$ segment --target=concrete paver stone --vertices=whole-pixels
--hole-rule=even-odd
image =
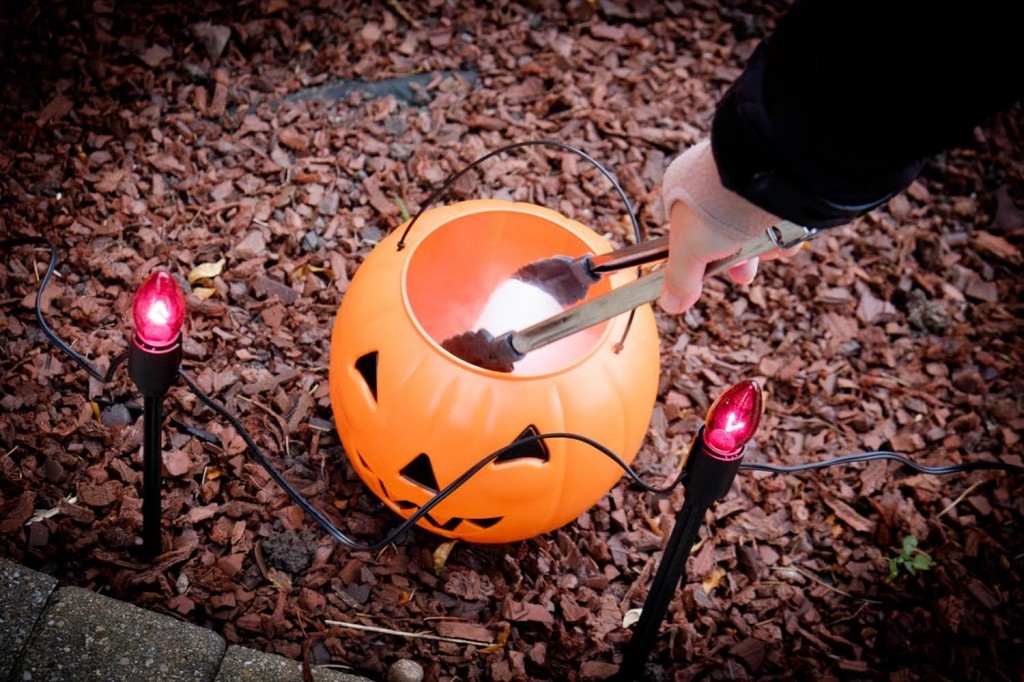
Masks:
[[[283,657],[233,645],[228,647],[218,633],[76,587],[58,588],[58,580],[0,557],[0,682],[303,682],[301,663]],[[327,668],[314,668],[314,682],[373,682],[366,678]]]
[[[11,672],[23,649],[51,594],[57,585],[57,580],[49,576],[23,567],[0,557],[0,682],[11,679]]]
[[[76,587],[65,587],[57,590],[50,599],[21,661],[10,678],[19,682],[208,682],[214,678],[225,650],[225,641],[214,632]]]
[[[215,682],[303,682],[301,663],[279,656],[232,645],[228,648]],[[327,668],[314,668],[313,675],[315,682],[372,682],[366,678]]]

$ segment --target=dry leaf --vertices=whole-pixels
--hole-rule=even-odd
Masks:
[[[702,581],[702,586],[706,594],[709,594],[719,585],[722,578],[726,575],[726,570],[716,565],[709,577]]]
[[[224,472],[216,466],[211,465],[205,468],[204,474],[205,480],[215,480],[223,475]]]
[[[211,279],[222,274],[227,258],[223,258],[218,261],[210,263],[202,263],[191,270],[187,278],[190,285],[202,279]]]
[[[192,292],[194,296],[201,300],[205,300],[217,294],[218,293],[217,289],[213,288],[201,287],[193,288]]]
[[[328,281],[333,281],[335,278],[335,272],[330,268],[304,264],[295,269],[292,274],[294,280],[300,280],[305,278],[306,274],[311,273],[320,277]]]
[[[505,647],[511,631],[511,625],[506,622],[501,622],[499,625],[499,631],[496,637],[495,643],[480,649],[479,654],[486,655],[500,650]]]
[[[445,565],[452,550],[458,540],[451,540],[438,546],[433,553],[433,569],[436,574],[440,574]]]
[[[657,519],[651,517],[645,514],[643,518],[646,523],[653,533],[660,537],[664,536],[664,532],[661,528],[659,523]]]

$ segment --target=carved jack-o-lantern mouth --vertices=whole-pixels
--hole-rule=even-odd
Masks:
[[[547,463],[550,459],[549,451],[542,440],[532,440],[518,445],[514,444],[539,434],[537,428],[530,424],[513,442],[513,446],[494,459],[490,466],[500,466],[505,463],[529,459]],[[428,453],[420,453],[398,472],[403,479],[417,485],[434,496],[441,490]],[[456,530],[464,521],[481,529],[491,528],[505,517],[466,518],[454,517],[441,524],[428,513],[423,518],[434,527],[450,532]],[[389,492],[383,479],[376,475],[362,456],[356,453],[360,463],[370,473],[376,477],[384,498],[400,510],[410,512],[418,509],[420,505],[405,499],[397,499]]]
[[[438,494],[443,486],[439,485],[429,454],[420,453],[399,470],[399,474],[403,479],[417,485],[433,495]],[[545,463],[549,462],[550,458],[549,450],[542,440],[530,440],[509,448],[496,457],[490,465],[497,466],[520,460],[530,459]],[[374,401],[378,400],[377,389],[378,364],[380,360],[377,350],[358,357],[354,366],[363,379]],[[467,518],[453,517],[441,524],[428,513],[423,518],[435,528],[452,532],[464,522],[475,525],[482,529],[491,528],[505,517]],[[390,494],[384,482],[372,469],[362,456],[357,453],[360,462],[366,470],[376,477],[384,497],[399,509],[410,512],[420,507],[416,503],[403,499],[397,499]],[[540,431],[533,425],[529,425],[514,439],[513,444],[538,435]]]
[[[638,309],[625,345],[626,315],[562,340],[571,344],[556,353],[554,345],[534,351],[509,375],[467,365],[442,349],[442,340],[473,327],[490,294],[521,266],[554,255],[580,256],[609,250],[608,241],[587,227],[540,206],[497,200],[476,200],[425,210],[401,244],[402,226],[380,241],[359,267],[342,300],[331,337],[330,400],[343,446],[359,476],[395,513],[407,518],[487,455],[513,443],[420,519],[421,528],[474,542],[510,542],[532,537],[569,523],[601,498],[622,475],[617,466],[583,443],[564,440],[530,440],[531,436],[570,431],[600,443],[631,462],[646,434],[660,374],[656,323],[649,307]],[[622,271],[593,285],[590,296],[597,296],[636,278],[634,272]]]

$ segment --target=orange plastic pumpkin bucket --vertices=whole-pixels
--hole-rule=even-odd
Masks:
[[[424,211],[399,249],[400,228],[378,244],[358,270],[341,304],[331,336],[330,397],[342,443],[354,469],[370,489],[394,511],[405,518],[484,457],[528,435],[571,431],[596,440],[631,462],[643,441],[656,397],[659,373],[657,328],[649,305],[638,310],[624,345],[615,352],[626,326],[626,314],[527,355],[512,374],[489,371],[462,361],[441,348],[442,340],[469,329],[494,290],[522,265],[555,255],[576,256],[610,250],[608,242],[586,227],[544,207],[498,200],[473,200]],[[532,537],[569,523],[604,496],[623,473],[614,463],[582,442],[550,438],[522,444],[487,465],[419,521],[421,526],[441,535],[476,542],[508,542]],[[635,273],[621,271],[592,287],[591,298],[634,279]]]

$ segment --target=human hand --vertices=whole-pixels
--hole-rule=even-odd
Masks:
[[[704,275],[707,264],[736,252],[749,238],[733,230],[724,230],[704,219],[685,202],[679,201],[673,205],[671,212],[669,240],[669,255],[666,263],[665,286],[659,301],[661,308],[668,313],[682,313],[694,305],[702,293]],[[728,277],[738,284],[749,284],[755,277],[759,261],[756,257],[737,264],[727,271]]]
[[[706,268],[708,264],[733,254],[749,241],[751,237],[731,229],[725,229],[705,219],[684,202],[678,201],[672,207],[670,222],[670,240],[669,255],[666,263],[665,284],[659,303],[664,312],[679,314],[686,311],[696,303],[701,295]],[[802,245],[798,245],[789,249],[776,249],[739,263],[727,270],[728,277],[737,284],[746,285],[753,281],[757,273],[760,261],[767,261],[792,255],[799,251]]]
[[[701,294],[706,266],[714,261],[731,255],[750,240],[782,220],[722,186],[709,142],[704,141],[689,149],[672,162],[666,172],[662,189],[663,202],[670,219],[670,246],[666,269],[665,285],[660,302],[662,309],[670,313],[682,313],[696,303]],[[786,254],[777,250],[732,266],[727,273],[735,283],[749,284],[755,277],[760,260],[769,260]]]

